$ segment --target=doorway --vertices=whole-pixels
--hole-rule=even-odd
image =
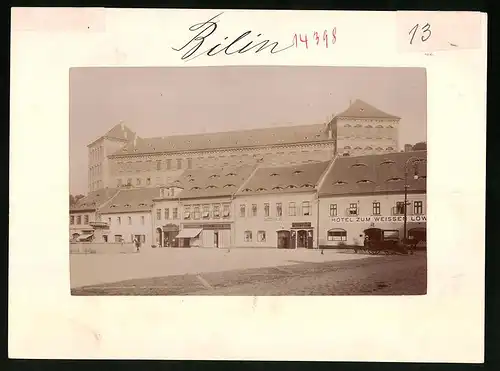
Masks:
[[[218,231],[214,231],[214,246],[215,248],[219,248],[219,233]]]
[[[181,245],[185,248],[189,248],[190,246],[190,238],[184,238],[182,239],[183,241],[183,245]]]
[[[308,244],[307,231],[303,230],[299,230],[297,234],[297,247],[300,248],[307,248],[308,246]]]
[[[157,247],[162,247],[162,232],[161,228],[157,228],[156,231],[156,244],[159,246]]]
[[[277,247],[281,249],[287,249],[291,248],[291,244],[290,231],[284,230],[280,230],[282,231],[277,231]]]

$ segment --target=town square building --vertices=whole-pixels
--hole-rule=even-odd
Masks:
[[[119,190],[110,188],[106,189],[102,189],[97,191],[91,192],[86,196],[77,201],[74,205],[70,205],[69,225],[70,241],[89,241],[94,240],[96,230],[106,226],[101,224],[100,215],[99,210],[117,194]]]
[[[399,118],[381,111],[365,102],[356,99],[344,112],[337,115],[331,120],[322,124],[294,126],[280,126],[258,129],[223,132],[143,138],[130,130],[123,122],[117,125],[104,135],[88,145],[89,157],[89,191],[105,188],[119,188],[124,186],[143,187],[155,187],[169,184],[180,176],[184,170],[207,169],[254,164],[258,163],[275,166],[328,161],[332,159],[336,153],[353,155],[398,152],[398,136]]]
[[[413,151],[386,154],[351,157],[338,156],[328,171],[318,192],[320,204],[318,216],[319,234],[319,247],[328,247],[362,245],[366,230],[373,228],[391,231],[400,239],[404,237],[405,187],[407,191],[407,237],[426,241],[426,216],[427,212],[426,195],[426,151]]]
[[[162,246],[173,247],[203,247],[226,248],[233,246],[234,222],[233,200],[234,195],[255,169],[257,165],[242,165],[217,168],[186,170],[168,186],[162,188],[162,196],[155,200],[155,224],[156,242]]]
[[[153,244],[153,224],[152,220],[153,200],[159,196],[160,192],[160,188],[150,188],[128,189],[120,189],[117,195],[108,202],[100,210],[100,220],[108,225],[108,229],[103,242],[125,242],[129,243],[135,240],[139,240],[144,247],[151,247]]]
[[[296,165],[267,167],[262,165],[256,170],[237,192],[233,201],[235,218],[234,235],[234,246],[239,247],[298,248],[312,248],[317,246],[316,231],[318,227],[317,222],[318,200],[316,196],[317,186],[332,161],[320,162]]]

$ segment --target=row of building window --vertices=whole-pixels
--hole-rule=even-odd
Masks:
[[[168,159],[166,160],[165,161],[165,170],[172,170],[172,159]],[[179,170],[183,168],[183,159],[176,159],[176,169]],[[186,168],[188,169],[192,169],[192,160],[193,159],[190,158],[186,159]],[[162,167],[162,161],[157,159],[156,164],[156,169],[159,170],[163,170]]]
[[[311,216],[311,205],[309,201],[303,201],[300,206],[299,214],[303,216]],[[288,202],[288,216],[297,216],[297,206],[295,202]],[[283,217],[283,206],[281,202],[275,204],[275,217]],[[254,217],[258,216],[258,204],[252,204],[248,212],[248,216]],[[239,217],[246,217],[247,215],[247,208],[246,204],[240,204],[240,208]],[[264,210],[264,217],[270,217],[270,203],[264,203],[263,212]]]
[[[103,187],[103,183],[102,180],[97,180],[92,182],[91,182],[89,186],[90,190],[92,191],[100,189]]]
[[[423,201],[413,201],[413,211],[411,207],[412,202],[407,202],[407,206],[410,206],[410,209],[407,208],[407,214],[413,212],[414,215],[423,215]],[[395,206],[391,207],[391,215],[403,215],[405,211],[404,202],[398,201]],[[359,215],[359,205],[356,203],[350,203],[346,211],[347,215],[355,216]],[[381,203],[376,201],[372,203],[372,215],[381,215]],[[338,216],[338,209],[337,204],[329,204],[329,213],[330,217]]]
[[[178,213],[178,208],[172,208],[172,215],[170,215],[170,210],[169,208],[165,208],[164,211],[164,219],[167,220],[171,220],[169,219],[175,220],[179,218]],[[162,209],[156,209],[156,218],[157,220],[161,220],[162,218]]]
[[[96,147],[90,150],[89,157],[90,162],[94,162],[101,161],[104,157],[104,149],[101,145],[100,147]]]
[[[130,216],[127,217],[128,225],[133,225],[133,218]],[[140,216],[140,223],[141,225],[145,225],[145,218],[144,216]],[[122,223],[122,217],[116,217],[116,221],[118,225],[121,225]],[[108,224],[111,225],[112,223],[112,218],[110,217],[108,217]]]
[[[266,242],[266,232],[264,231],[258,231],[257,234],[257,242]],[[244,232],[244,241],[247,242],[252,242],[253,240],[253,236],[252,231],[247,230],[247,231]]]
[[[184,220],[195,219],[208,219],[212,218],[216,219],[223,218],[230,218],[230,204],[223,204],[221,209],[221,204],[214,204],[210,205],[206,204],[204,205],[188,205],[184,207],[184,213],[183,218]]]
[[[73,215],[71,215],[70,218],[70,224],[72,225],[76,224],[77,225],[82,225],[82,215],[77,215],[76,217]],[[83,225],[88,225],[89,223],[89,215],[83,215]]]

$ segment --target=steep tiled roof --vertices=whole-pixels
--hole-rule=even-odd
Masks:
[[[386,113],[374,107],[363,101],[358,99],[353,103],[344,111],[335,117],[352,118],[382,118],[399,119],[399,117]]]
[[[154,198],[159,197],[160,193],[160,188],[138,188],[136,189],[123,189],[107,204],[99,211],[102,213],[118,213],[127,212],[150,211],[152,207]]]
[[[325,130],[325,125],[321,124],[313,125],[279,127],[237,131],[184,135],[170,136],[151,138],[137,138],[136,143],[131,142],[112,155],[123,155],[137,153],[156,153],[185,151],[218,149],[251,146],[278,145],[305,142],[318,142],[328,140],[328,135]]]
[[[201,169],[203,170],[186,170],[180,178],[180,182],[184,190],[179,194],[179,198],[183,199],[192,198],[221,197],[233,195],[238,189],[248,178],[256,167],[245,165],[236,167],[227,167],[211,170]]]
[[[426,160],[427,156],[427,151],[414,151],[412,152],[406,152],[392,153],[380,155],[372,155],[352,157],[338,157],[326,176],[322,186],[319,191],[319,196],[358,194],[367,194],[391,192],[404,192],[404,173],[405,165],[410,158],[421,160]],[[426,191],[426,161],[420,161],[414,162],[411,160],[408,167],[409,170],[408,177],[409,192],[421,191]],[[409,165],[415,163],[419,179],[415,180],[413,168]]]
[[[123,140],[132,140],[135,136],[136,134],[125,125],[122,123],[116,125],[104,135],[105,137]]]
[[[304,164],[292,166],[285,166],[265,167],[259,168],[237,194],[240,195],[252,194],[283,193],[310,192],[315,190],[316,185],[327,168],[330,162],[321,162]]]
[[[74,205],[70,207],[70,211],[75,211],[92,210],[101,205],[115,195],[119,190],[112,188],[106,188],[100,190],[89,193],[88,195],[81,199]]]

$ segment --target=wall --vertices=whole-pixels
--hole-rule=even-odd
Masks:
[[[156,228],[160,228],[162,230],[161,235],[163,241],[163,226],[167,224],[174,224],[178,226],[180,231],[180,226],[182,214],[182,209],[181,205],[177,199],[172,200],[168,199],[158,200],[154,202],[154,206],[152,210],[152,219],[154,235],[153,236],[153,244],[158,245]],[[174,218],[173,211],[174,208],[177,208],[177,218]],[[165,213],[165,209],[169,210],[169,215],[167,220]],[[160,210],[160,217],[158,219],[157,210]]]
[[[260,247],[277,248],[277,231],[284,229],[289,231],[293,222],[311,222],[314,232],[316,229],[317,202],[313,192],[277,194],[259,195],[236,196],[233,202],[233,212],[235,217],[234,232],[234,247]],[[310,201],[310,216],[303,216],[301,206],[303,201]],[[289,202],[295,202],[296,208],[296,216],[289,216]],[[265,231],[266,235],[266,242],[258,242],[258,231]],[[276,217],[276,204],[282,202],[282,217]],[[245,240],[245,231],[252,231],[252,242],[246,242]],[[265,217],[264,206],[265,203],[269,203],[270,207],[269,217]],[[240,205],[246,204],[245,218],[240,216]],[[257,204],[257,216],[252,216],[252,204]],[[316,232],[313,235],[313,246],[316,246]]]
[[[339,118],[337,124],[337,147],[340,154],[348,152],[352,155],[379,154],[386,152],[397,152],[399,147],[398,138],[399,120],[393,119],[349,119]],[[377,147],[381,147],[383,150],[377,150]],[[360,146],[360,150],[355,148]],[[377,126],[383,126],[378,129]],[[346,146],[352,147],[346,149]],[[372,149],[366,148],[371,147]]]
[[[319,214],[319,242],[320,246],[338,246],[340,241],[328,241],[327,236],[327,231],[333,228],[339,228],[344,229],[347,233],[347,239],[343,242],[347,245],[363,244],[363,231],[368,228],[372,227],[384,229],[396,229],[400,231],[400,238],[403,238],[403,215],[393,215],[394,208],[397,202],[404,202],[404,193],[399,194],[387,195],[379,195],[328,197],[320,199]],[[407,230],[416,227],[426,227],[426,194],[408,194],[408,201],[410,203],[407,208],[408,214]],[[358,216],[348,216],[347,210],[351,202],[358,205],[359,212]],[[421,216],[414,213],[414,201],[422,201],[423,208]],[[380,202],[380,216],[373,215],[373,202]],[[330,216],[330,204],[337,204],[337,216]],[[390,218],[392,220],[380,219],[380,217]]]
[[[123,243],[125,244],[117,243],[70,243],[70,254],[103,254],[110,253],[108,254],[128,253],[132,253],[136,252],[136,248],[134,244],[130,243]]]
[[[129,212],[125,213],[103,213],[101,216],[101,221],[109,223],[108,240],[110,243],[115,241],[115,235],[120,235],[124,238],[125,242],[132,242],[132,238],[131,235],[145,235],[145,242],[141,243],[143,248],[150,248],[152,244],[154,244],[153,232],[151,214],[150,212]],[[118,223],[118,217],[121,217],[121,224]],[[141,217],[144,217],[144,223],[142,223]],[[131,219],[131,224],[129,224],[129,216]]]
[[[262,158],[263,163],[276,165],[283,164],[298,164],[309,161],[328,161],[333,157],[335,146],[333,142],[317,144],[293,145],[258,148],[248,148],[229,150],[200,151],[188,153],[147,155],[134,155],[110,159],[108,168],[110,187],[116,187],[120,180],[123,185],[127,184],[127,180],[131,178],[133,186],[154,186],[165,184],[177,178],[188,166],[187,158],[191,159],[191,169],[203,169],[218,168],[224,166],[234,166],[252,164]],[[182,168],[177,170],[177,159],[182,159]],[[170,159],[171,167],[166,166]],[[141,184],[137,185],[137,179],[140,179]],[[149,177],[150,183],[146,182]],[[158,160],[160,164],[158,170]]]

